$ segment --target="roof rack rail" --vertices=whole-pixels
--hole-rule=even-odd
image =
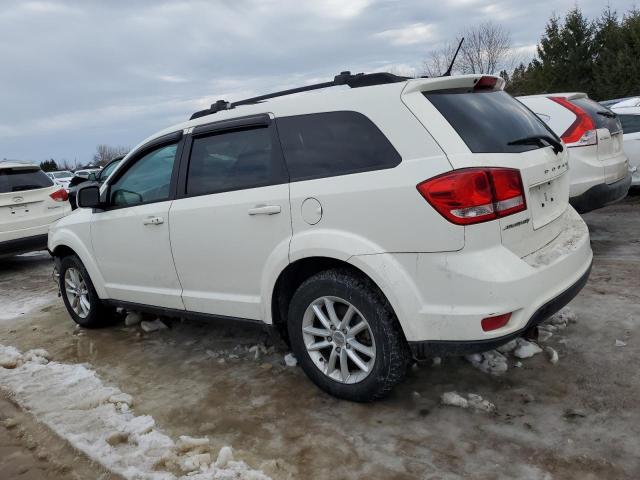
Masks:
[[[215,113],[222,110],[227,110],[235,108],[236,106],[254,104],[273,98],[309,91],[321,89],[334,86],[347,85],[352,88],[357,88],[385,84],[401,82],[410,79],[410,77],[399,76],[394,74],[383,72],[367,74],[363,73],[351,74],[351,71],[344,71],[335,76],[333,81],[319,83],[276,92],[242,100],[231,103],[224,100],[218,100],[207,109],[195,112],[190,118],[190,120]]]

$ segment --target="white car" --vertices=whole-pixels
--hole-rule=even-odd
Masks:
[[[585,93],[559,93],[519,97],[517,98],[545,121],[556,134],[560,136],[570,150],[570,174],[571,180],[570,201],[577,211],[583,213],[617,202],[626,196],[631,182],[627,158],[623,149],[623,137],[621,125],[615,114],[605,107],[588,98]]]
[[[624,150],[629,160],[630,170],[632,174],[632,186],[640,186],[640,97],[634,97],[610,106],[611,110],[617,114],[622,124],[623,132]]]
[[[67,171],[56,171],[54,172],[47,172],[46,175],[50,177],[54,182],[57,185],[61,186],[67,190],[68,190],[70,181],[74,177],[74,173]]]
[[[56,261],[63,300],[73,321],[90,328],[106,324],[115,307],[178,317],[220,318],[257,322],[274,328],[288,341],[305,373],[322,389],[339,397],[359,401],[379,399],[403,378],[410,358],[485,351],[523,334],[567,303],[586,284],[592,260],[587,226],[569,204],[568,152],[547,126],[506,92],[499,77],[474,75],[426,79],[409,79],[389,74],[352,75],[345,71],[333,81],[228,104],[223,101],[145,140],[129,153],[102,187],[91,184],[78,188],[78,210],[51,228],[48,247]]]
[[[68,214],[71,210],[66,191],[56,184],[36,165],[25,164],[13,162],[0,162],[0,256],[4,256],[36,250],[44,250],[47,245],[47,234],[50,224]]]
[[[100,171],[100,168],[96,168],[94,169],[84,169],[75,171],[74,175],[80,177],[87,179],[91,173],[96,173]]]

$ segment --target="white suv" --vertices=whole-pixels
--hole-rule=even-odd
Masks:
[[[623,149],[623,133],[620,121],[612,111],[590,99],[583,93],[559,93],[521,97],[517,98],[541,118],[559,135],[570,150],[570,201],[577,211],[583,213],[614,203],[626,197],[631,181],[629,170],[629,163]]]
[[[71,212],[70,204],[67,200],[67,193],[64,189],[57,185],[41,170],[39,166],[14,162],[0,162],[0,256],[4,256],[36,250],[44,250],[47,245],[47,234],[50,224]]]
[[[592,259],[587,227],[569,204],[568,156],[559,139],[532,113],[504,91],[501,78],[475,75],[427,79],[408,79],[388,74],[352,75],[345,71],[330,82],[228,104],[221,101],[182,124],[171,127],[144,141],[127,156],[103,186],[87,185],[78,190],[79,209],[51,229],[48,247],[57,260],[62,297],[72,318],[80,325],[94,327],[106,324],[115,306],[177,317],[214,317],[261,322],[275,328],[289,342],[304,371],[317,385],[333,395],[362,402],[382,397],[403,377],[410,358],[483,351],[511,340],[556,311],[577,294],[588,278]]]

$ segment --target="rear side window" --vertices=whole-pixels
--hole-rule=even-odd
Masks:
[[[606,128],[612,133],[616,133],[622,131],[622,126],[616,114],[607,108],[596,102],[588,98],[580,98],[571,100],[572,103],[585,111],[594,122],[597,129]]]
[[[207,136],[194,138],[191,150],[187,179],[186,192],[188,196],[202,195],[269,185],[286,182],[287,178],[282,164],[281,155],[273,149],[272,132],[267,126],[263,127],[219,133]]]
[[[640,115],[632,115],[622,114],[617,116],[621,122],[624,134],[627,134],[640,132]]]
[[[429,100],[451,125],[473,153],[518,153],[540,148],[539,144],[528,144],[508,145],[511,142],[529,137],[544,136],[556,137],[540,119],[526,107],[507,93],[503,91],[459,92],[436,92],[425,92],[424,96]]]
[[[45,188],[52,186],[53,182],[42,170],[38,169],[11,168],[6,169],[0,169],[0,193],[6,193],[15,192]]]
[[[276,120],[279,134],[289,174],[292,181],[335,176],[396,167],[401,161],[401,157],[381,131],[365,116],[357,112],[341,111],[283,117]]]

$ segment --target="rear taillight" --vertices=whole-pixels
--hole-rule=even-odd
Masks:
[[[561,136],[562,140],[570,147],[593,145],[597,145],[597,136],[596,125],[589,115],[581,108],[575,105],[565,98],[561,97],[549,97],[549,99],[561,105],[569,110],[576,115],[576,119],[572,124]]]
[[[50,197],[55,201],[60,202],[67,201],[68,199],[68,194],[66,190],[64,189],[60,189],[50,194]]]
[[[460,225],[468,225],[487,221],[502,217],[526,210],[526,204],[522,180],[519,170],[506,168],[468,168],[449,172],[425,181],[417,185],[418,191],[440,214],[453,223]]]

